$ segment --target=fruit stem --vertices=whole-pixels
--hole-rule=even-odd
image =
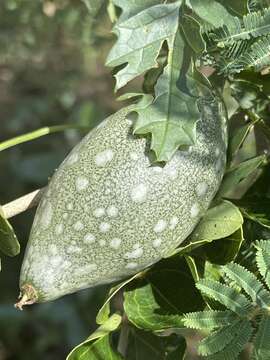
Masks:
[[[22,310],[23,310],[23,306],[27,305],[31,305],[37,302],[38,298],[36,289],[31,285],[27,284],[26,284],[21,287],[21,291],[19,297],[19,301],[14,305],[17,309]]]

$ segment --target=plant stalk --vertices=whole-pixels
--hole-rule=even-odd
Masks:
[[[38,205],[39,202],[46,189],[46,187],[39,189],[32,192],[21,197],[2,206],[2,210],[6,219],[12,218],[13,217],[25,211]]]

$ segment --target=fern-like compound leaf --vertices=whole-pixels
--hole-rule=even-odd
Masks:
[[[267,36],[262,38],[257,41],[253,44],[251,46],[250,51],[243,55],[239,61],[240,65],[241,63],[244,68],[252,68],[256,71],[260,71],[265,68],[269,66],[270,66],[270,35]]]
[[[256,248],[264,251],[270,256],[270,241],[268,240],[260,240],[256,242]]]
[[[219,311],[211,310],[209,311],[205,311],[189,313],[184,315],[183,321],[184,325],[189,328],[202,330],[207,329],[213,329],[231,324],[235,322],[237,318],[235,314],[228,310],[224,311]]]
[[[253,355],[253,359],[256,360],[261,360],[270,359],[270,318],[268,315],[267,317],[263,317],[260,323],[258,331],[255,338],[254,344]]]
[[[225,348],[228,344],[230,344],[242,329],[243,323],[243,321],[239,320],[234,323],[230,325],[224,327],[214,332],[205,338],[201,341],[200,342],[198,348],[198,353],[203,356],[211,355],[219,352]]]
[[[264,279],[268,287],[270,288],[270,244],[269,246],[270,241],[264,241],[262,240],[256,243],[257,250],[256,257],[257,266],[259,270],[260,273]]]
[[[248,2],[247,3],[249,12],[252,12],[262,10],[270,6],[270,0],[248,0]]]
[[[239,58],[240,60],[248,50],[250,46],[248,41],[241,41],[233,44],[229,47],[224,49],[221,53],[219,58],[217,61],[216,66],[218,69],[219,74],[223,74],[227,75],[231,73],[238,73],[242,71],[244,69],[245,65],[241,62],[239,62]]]
[[[231,263],[222,267],[223,272],[232,280],[236,282],[236,284],[242,288],[251,298],[254,303],[263,308],[268,308],[270,305],[270,294],[264,287],[262,283],[258,280],[254,274],[250,272],[240,265],[235,263]]]
[[[238,359],[238,356],[245,346],[249,341],[252,335],[253,331],[253,329],[251,324],[248,320],[245,320],[241,321],[241,328],[237,334],[235,334],[234,339],[219,352],[215,354],[207,356],[207,360],[234,360]]]
[[[216,281],[204,279],[202,279],[195,285],[199,290],[207,296],[219,302],[224,305],[230,310],[234,312],[240,316],[244,316],[248,314],[252,308],[252,303],[242,294],[238,292],[233,288],[231,288]]]
[[[255,12],[244,16],[242,20],[238,17],[234,17],[233,23],[229,25],[225,25],[217,29],[212,29],[207,36],[212,38],[219,48],[223,48],[236,42],[242,40],[248,40],[251,38],[255,38],[259,37],[264,36],[270,33],[270,9],[266,9],[263,11]]]

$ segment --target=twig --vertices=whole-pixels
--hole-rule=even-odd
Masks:
[[[23,196],[7,204],[2,206],[2,210],[4,213],[4,215],[7,219],[15,216],[25,211],[38,205],[39,202],[46,188],[45,187],[41,189],[39,189]]]
[[[125,359],[126,355],[128,343],[129,333],[128,319],[126,315],[127,314],[123,314],[121,329],[119,338],[117,350]]]

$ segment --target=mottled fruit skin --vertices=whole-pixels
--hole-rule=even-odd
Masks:
[[[52,178],[48,188],[38,208],[31,233],[22,268],[20,283],[22,289],[25,284],[30,284],[36,289],[39,302],[52,300],[84,288],[115,281],[135,273],[158,261],[169,253],[187,238],[207,209],[220,184],[225,169],[227,137],[226,121],[222,114],[220,103],[207,103],[201,106],[201,118],[197,123],[197,143],[188,149],[176,153],[170,162],[163,167],[159,165],[152,165],[149,159],[149,141],[132,135],[132,122],[127,114],[130,109],[126,108],[109,117],[97,128],[92,131],[78,144],[64,161]]]

